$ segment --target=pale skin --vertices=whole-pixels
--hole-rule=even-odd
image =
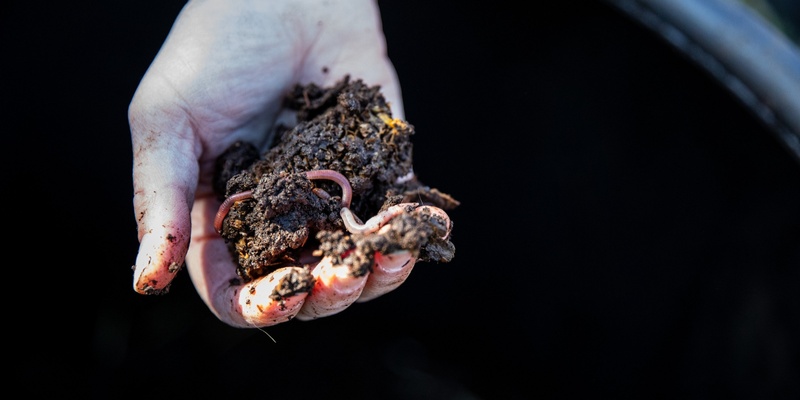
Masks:
[[[242,328],[269,326],[295,319],[308,320],[336,314],[358,301],[367,301],[392,291],[405,281],[417,260],[407,251],[377,256],[371,273],[361,277],[351,277],[346,266],[336,265],[328,258],[323,258],[311,272],[316,279],[314,289],[277,302],[268,296],[288,269],[280,269],[267,276],[244,284],[237,284],[236,268],[224,242],[214,228],[214,219],[221,203],[210,188],[214,160],[235,141],[244,141],[263,146],[268,143],[271,129],[286,116],[279,107],[286,92],[297,83],[329,86],[348,74],[380,87],[396,118],[404,118],[400,88],[395,71],[388,58],[378,10],[373,0],[192,0],[183,8],[165,42],[138,86],[128,110],[133,150],[134,211],[138,225],[139,250],[134,267],[133,289],[140,293],[156,293],[168,287],[184,265],[200,297],[223,323]]]

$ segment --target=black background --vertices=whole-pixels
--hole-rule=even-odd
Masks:
[[[800,398],[800,165],[753,115],[700,69],[647,30],[601,2],[583,1],[544,6],[495,2],[381,2],[389,50],[402,83],[407,120],[415,126],[415,171],[425,183],[451,194],[463,204],[452,212],[456,256],[450,264],[419,263],[405,285],[384,297],[352,307],[335,316],[311,322],[293,321],[261,331],[229,328],[210,314],[182,272],[167,296],[147,297],[133,292],[131,267],[138,247],[132,204],[130,140],[126,112],[131,96],[184,2],[148,1],[13,2],[2,10],[2,82],[6,232],[5,327],[9,384],[30,394],[57,393],[87,397],[245,396],[253,398],[488,399],[566,398],[572,395],[609,398]]]

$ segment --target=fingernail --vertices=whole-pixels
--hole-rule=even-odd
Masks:
[[[374,268],[379,269],[387,273],[396,273],[407,267],[411,263],[412,256],[409,251],[398,251],[398,252],[386,254],[377,253],[375,259],[375,264]]]

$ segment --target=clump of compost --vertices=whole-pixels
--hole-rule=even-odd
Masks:
[[[305,172],[319,170],[333,170],[345,176],[353,189],[349,209],[364,221],[394,205],[402,203],[416,203],[448,210],[460,204],[448,194],[422,184],[413,173],[411,136],[415,133],[413,125],[394,117],[378,86],[368,86],[362,81],[346,77],[331,87],[324,88],[313,84],[295,86],[286,99],[285,107],[296,112],[296,125],[279,129],[270,148],[263,155],[251,144],[237,141],[217,161],[213,188],[221,200],[247,192],[247,198],[233,203],[218,229],[238,263],[237,274],[246,282],[285,266],[308,266],[321,257],[332,256],[337,264],[349,265],[353,274],[362,275],[368,272],[377,251],[386,254],[401,250],[411,251],[419,261],[449,262],[454,256],[455,248],[451,240],[452,221],[430,212],[406,212],[392,218],[378,233],[351,233],[346,229],[341,216],[343,188],[333,180],[309,180]]]

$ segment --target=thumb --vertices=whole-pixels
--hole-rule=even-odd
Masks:
[[[176,107],[158,108],[150,101],[145,101],[144,89],[140,88],[134,96],[128,111],[133,151],[133,179],[134,193],[133,204],[138,227],[139,249],[134,269],[133,287],[136,292],[144,294],[158,294],[166,292],[171,282],[183,265],[190,240],[191,228],[190,214],[198,180],[198,147],[187,115]]]

